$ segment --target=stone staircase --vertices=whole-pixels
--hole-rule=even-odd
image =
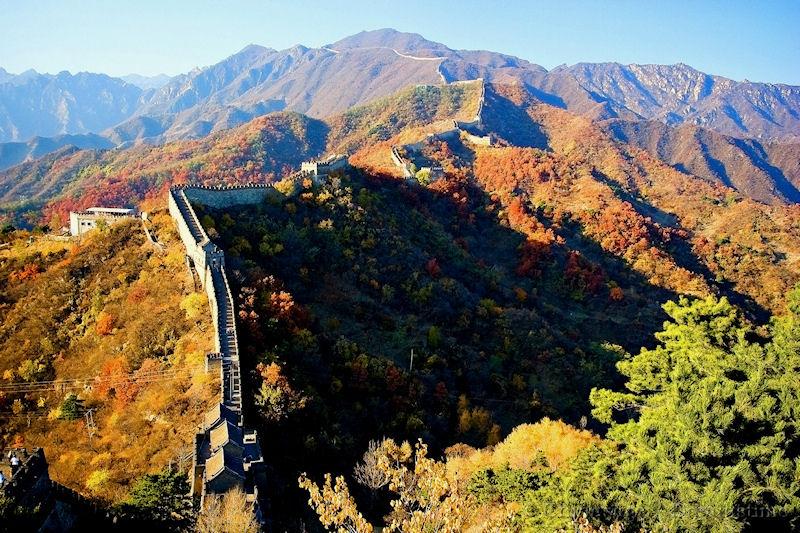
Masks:
[[[177,190],[174,194],[175,202],[189,228],[192,235],[199,244],[206,239],[205,233],[202,228],[183,190]]]
[[[211,277],[217,302],[218,314],[218,328],[220,339],[220,349],[222,353],[223,385],[225,404],[234,409],[241,410],[242,403],[241,378],[235,320],[235,310],[223,265],[211,270]]]

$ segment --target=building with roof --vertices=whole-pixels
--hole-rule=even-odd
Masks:
[[[204,421],[204,427],[213,427],[223,421],[225,421],[238,426],[240,423],[240,418],[238,413],[222,403],[217,403],[214,407],[205,414]]]
[[[196,434],[195,439],[194,462],[191,483],[193,496],[200,497],[201,509],[208,495],[221,495],[236,487],[240,487],[254,506],[256,514],[260,516],[258,489],[265,481],[264,462],[256,431],[242,428],[242,418],[237,411],[222,403],[218,403],[204,415],[204,424]]]
[[[97,228],[98,224],[112,224],[124,220],[137,217],[136,209],[126,208],[96,207],[91,208],[78,212],[70,212],[70,234],[73,236],[80,236],[87,232]]]
[[[204,495],[210,493],[219,494],[223,494],[235,487],[243,487],[246,481],[246,477],[241,458],[232,455],[225,450],[220,448],[207,459],[205,465],[205,474]]]

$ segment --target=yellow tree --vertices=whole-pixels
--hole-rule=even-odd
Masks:
[[[255,533],[260,530],[253,511],[253,505],[246,500],[246,494],[238,487],[221,496],[207,496],[207,502],[203,510],[198,517],[196,528],[199,533]]]
[[[407,442],[399,444],[390,439],[384,439],[375,452],[375,467],[388,481],[388,488],[395,496],[391,503],[392,510],[387,519],[385,531],[401,531],[405,533],[439,532],[450,533],[461,532],[468,521],[470,505],[469,498],[459,490],[457,485],[448,480],[445,463],[428,458],[426,445],[420,441],[414,448]],[[361,515],[343,477],[339,476],[333,483],[330,474],[326,474],[322,487],[318,486],[303,475],[300,479],[300,486],[310,493],[309,503],[319,516],[322,523],[331,530],[355,533],[371,532],[374,528]]]

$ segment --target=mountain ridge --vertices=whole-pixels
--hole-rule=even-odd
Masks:
[[[126,140],[158,142],[207,134],[227,126],[225,122],[216,123],[213,117],[222,115],[221,108],[230,108],[243,122],[270,111],[289,109],[320,118],[398,91],[406,85],[481,78],[498,82],[519,82],[540,93],[541,100],[594,118],[650,119],[672,124],[689,123],[736,137],[769,140],[795,140],[800,138],[800,87],[784,84],[739,81],[704,73],[680,62],[674,65],[603,63],[580,63],[548,69],[524,59],[486,50],[455,50],[417,34],[387,29],[364,31],[317,48],[298,45],[279,51],[253,43],[213,65],[173,77],[163,86],[138,91],[134,108],[129,108],[108,122],[107,136],[112,137],[114,129],[135,130],[134,123],[145,118],[164,124],[157,135],[141,130],[135,135],[127,135]],[[0,126],[0,140],[25,140],[26,135],[50,136],[47,132]],[[101,133],[104,127],[86,128],[65,123],[57,133]],[[13,76],[6,73],[0,86],[37,76],[30,73]],[[8,112],[0,91],[0,125]],[[211,122],[210,127],[198,123]]]

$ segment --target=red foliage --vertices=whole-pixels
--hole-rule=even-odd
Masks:
[[[638,253],[649,248],[651,244],[651,233],[648,225],[653,224],[651,220],[643,217],[627,202],[605,206],[593,219],[588,214],[582,217],[587,226],[587,231],[595,237],[604,249],[616,254],[623,254],[628,251]]]
[[[591,263],[578,252],[574,251],[570,251],[568,255],[564,273],[565,277],[571,287],[585,292],[595,294],[603,285],[605,277],[604,273],[600,267]]]
[[[129,292],[127,296],[128,303],[138,303],[144,300],[144,299],[148,294],[148,288],[144,285],[135,285]]]
[[[426,264],[426,270],[429,275],[434,278],[439,276],[441,272],[441,269],[436,258],[431,258]]]
[[[29,263],[24,266],[22,270],[13,272],[9,275],[9,279],[13,281],[22,281],[34,279],[41,271],[39,265],[35,263]]]
[[[391,392],[394,392],[401,388],[404,382],[404,378],[402,373],[397,367],[393,365],[389,365],[386,370],[386,374],[385,377],[387,389]]]
[[[98,316],[95,327],[97,334],[103,336],[111,334],[114,328],[115,322],[116,320],[114,316],[110,314],[105,312],[101,312]]]
[[[103,365],[96,386],[96,390],[101,396],[109,398],[114,398],[118,406],[123,406],[134,400],[140,389],[140,385],[134,381],[129,371],[125,357],[118,357],[108,360]]]
[[[555,173],[552,157],[532,148],[507,147],[479,151],[475,163],[475,175],[487,189],[497,191],[509,193],[518,188],[523,180],[541,183],[548,182]]]
[[[549,244],[531,240],[529,239],[519,246],[520,257],[516,272],[517,276],[538,276],[541,272],[540,265],[550,256],[550,248]]]

